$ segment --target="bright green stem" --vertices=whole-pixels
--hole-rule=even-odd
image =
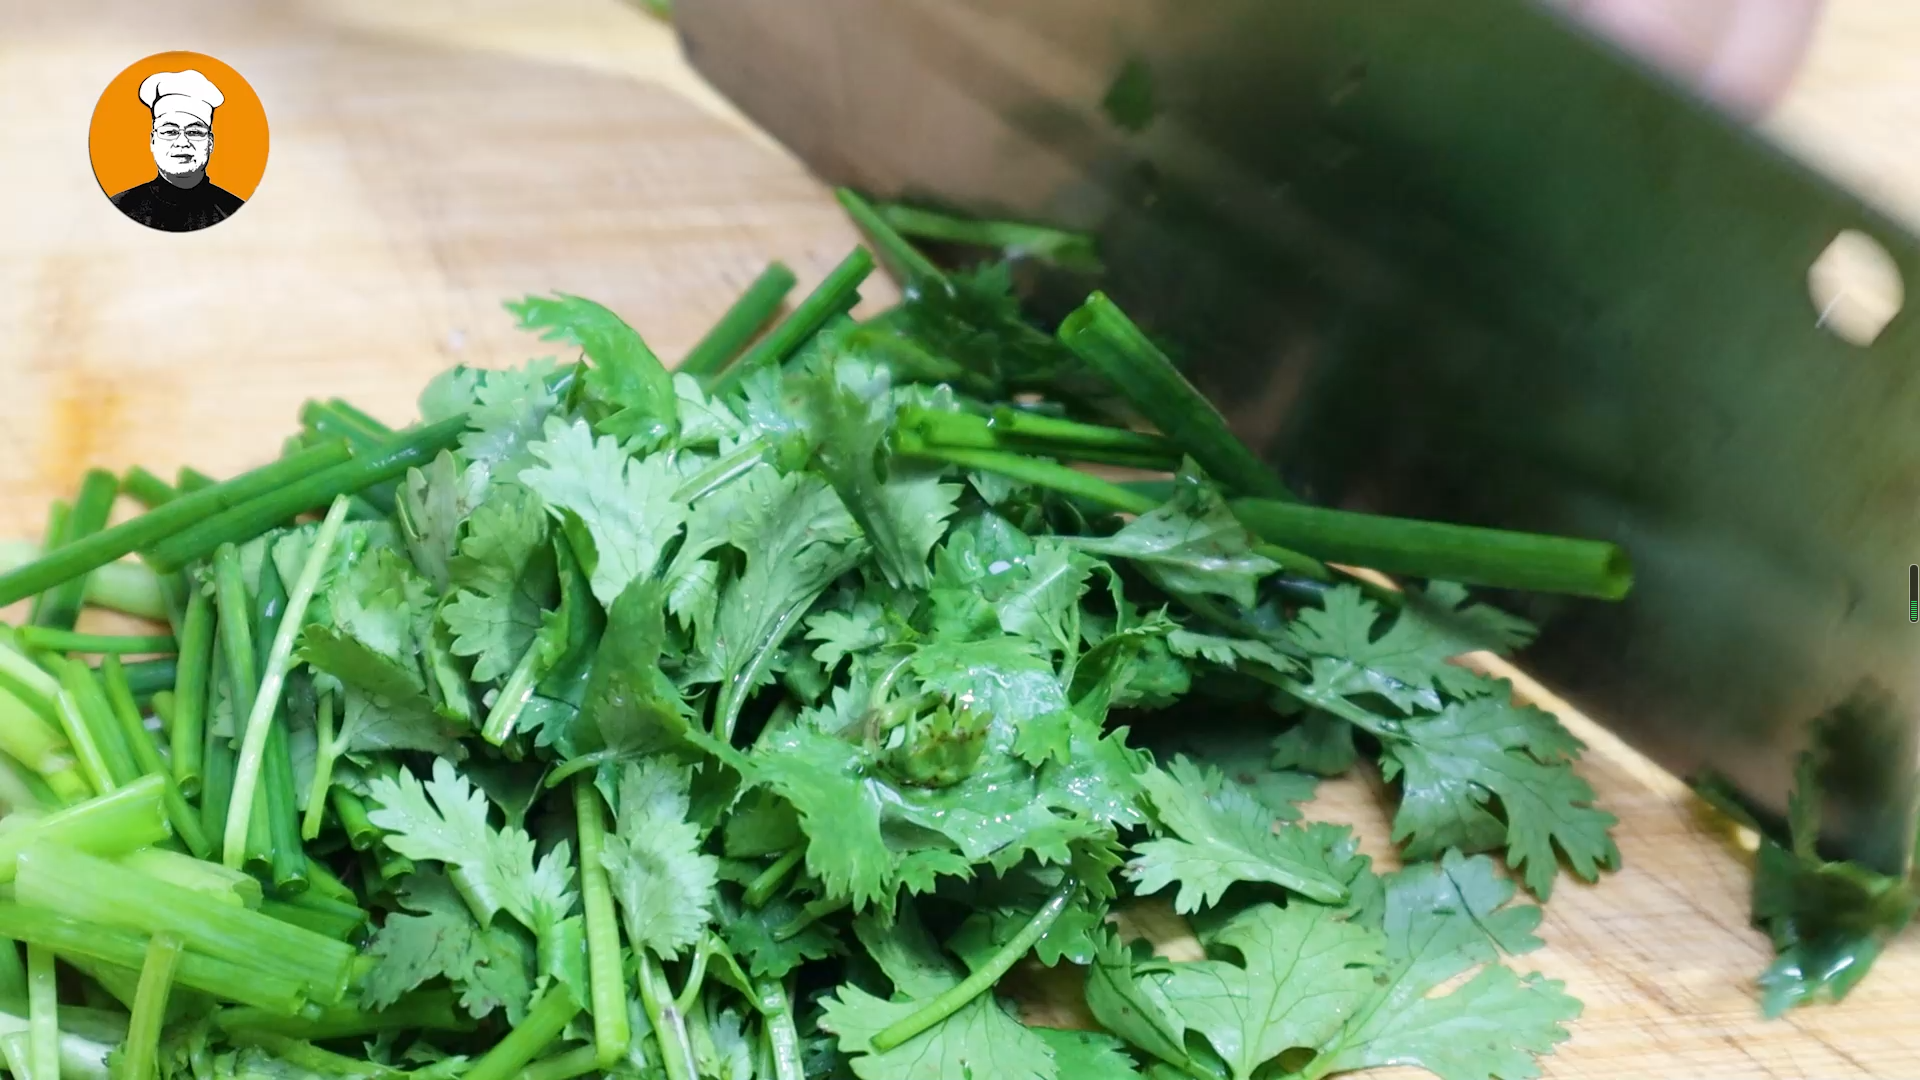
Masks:
[[[246,501],[299,483],[302,479],[349,459],[350,453],[344,441],[322,445],[169,502],[133,519],[47,553],[43,558],[0,576],[0,607],[94,570],[138,549],[147,548]],[[178,564],[163,569],[178,570]]]
[[[123,1036],[124,1026],[96,1025],[104,1030],[90,1037],[71,1031],[62,1031],[59,1041],[59,1057],[62,1076],[67,1080],[111,1080],[108,1064],[109,1056]],[[0,1047],[16,1080],[32,1080],[30,1021],[9,1012],[0,1012]],[[68,1016],[77,1017],[93,1010],[71,1008],[65,1011]]]
[[[375,451],[394,436],[394,430],[375,418],[340,398],[335,398],[324,404],[309,401],[302,411],[302,422],[320,438],[345,437],[353,444],[357,452]],[[357,497],[356,511],[363,508],[372,512],[372,519],[384,518],[394,511],[397,501],[396,484],[391,480],[370,486]]]
[[[1154,500],[1124,487],[1058,463],[1007,451],[962,449],[927,446],[907,432],[899,432],[897,449],[911,455],[929,457],[965,467],[998,473],[1013,479],[1089,501],[1120,513],[1145,514],[1160,504]]]
[[[205,520],[148,550],[148,562],[160,571],[172,571],[228,542],[244,542],[300,513],[381,482],[403,476],[409,468],[426,467],[441,450],[450,448],[467,426],[464,415],[400,433],[374,451],[303,478]],[[175,503],[152,513],[164,512]]]
[[[851,308],[858,298],[858,288],[873,269],[873,259],[865,248],[855,248],[822,281],[816,288],[736,362],[713,379],[709,391],[715,398],[731,393],[746,376],[761,368],[778,366],[833,318]]]
[[[236,769],[222,852],[224,862],[230,867],[239,867],[244,856],[248,822],[253,811],[253,796],[260,777],[269,724],[279,698],[290,664],[294,642],[303,624],[306,611],[339,536],[347,508],[346,499],[336,497],[308,551],[307,557],[272,645],[268,663],[248,716]]]
[[[730,482],[768,459],[769,446],[763,438],[755,438],[744,443],[729,453],[719,458],[685,481],[675,490],[675,500],[684,503],[695,502]]]
[[[182,940],[175,935],[162,933],[150,938],[141,970],[126,1041],[122,1051],[119,1080],[148,1080],[155,1075],[159,1041],[169,999],[183,952]]]
[[[26,968],[28,981],[29,1055],[32,1063],[31,1073],[34,1080],[60,1080],[58,996],[53,953],[42,946],[30,943],[26,950]]]
[[[877,323],[865,323],[849,331],[847,337],[849,348],[882,362],[891,370],[896,380],[933,384],[948,383],[968,392],[984,397],[1000,396],[998,384],[991,378],[949,358],[932,353],[913,340]]]
[[[256,1031],[315,1041],[362,1037],[386,1031],[418,1031],[469,1032],[477,1026],[476,1021],[457,1005],[456,996],[451,987],[414,991],[381,1011],[367,1010],[354,1006],[321,1007],[310,1004],[297,1015],[288,1015],[246,1006],[223,1009],[213,1015],[215,1022],[223,1031]]]
[[[1208,474],[1238,494],[1284,499],[1293,498],[1275,474],[1231,432],[1221,414],[1180,372],[1171,361],[1104,293],[1096,292],[1059,327],[1058,337],[1067,347],[1112,383],[1144,417],[1193,457]]]
[[[43,778],[63,802],[79,801],[95,794],[89,782],[76,768],[76,754],[63,732],[69,721],[65,709],[59,706],[60,684],[54,683],[54,693],[46,698],[7,677],[4,670],[7,659],[12,657],[29,666],[42,678],[48,677],[29,661],[0,644],[0,750]],[[44,704],[45,712],[24,700],[18,694],[25,694]],[[59,726],[49,725],[48,716]]]
[[[890,1025],[873,1038],[871,1044],[875,1052],[883,1053],[897,1047],[941,1022],[992,987],[1018,960],[1025,956],[1053,925],[1071,902],[1078,890],[1078,882],[1068,875],[1045,902],[1016,934],[964,980],[940,994],[915,1012]]]
[[[799,844],[790,849],[764,870],[750,883],[744,894],[744,902],[755,909],[764,906],[774,893],[788,878],[803,859],[805,854],[805,844]]]
[[[22,701],[37,708],[50,722],[54,719],[50,704],[60,689],[58,680],[21,652],[14,632],[0,623],[0,679],[9,691],[19,696]]]
[[[163,841],[169,834],[163,801],[164,785],[156,777],[145,777],[121,789],[77,803],[0,832],[0,884],[14,880],[18,855],[37,844],[50,843],[103,856],[115,856]]]
[[[776,261],[769,264],[735,301],[712,328],[684,357],[675,371],[706,380],[721,371],[743,351],[758,332],[777,312],[796,283],[795,275],[785,264]]]
[[[627,1053],[631,1035],[626,1003],[620,930],[607,872],[602,861],[607,830],[601,800],[590,779],[584,776],[575,779],[572,789],[577,824],[581,891],[597,1064],[607,1068]]]
[[[177,472],[175,488],[184,495],[210,488],[219,483],[211,477],[189,466],[184,466]]]
[[[370,821],[369,813],[363,798],[343,787],[334,787],[330,793],[329,799],[351,846],[357,851],[367,851],[376,844],[381,834],[380,830]]]
[[[127,469],[119,481],[124,492],[150,509],[171,501],[179,495],[174,487],[158,476],[141,466],[136,465]]]
[[[15,1031],[0,1034],[0,1056],[4,1057],[7,1069],[15,1080],[32,1080],[32,1064],[30,1034]],[[22,989],[23,1000],[25,988],[23,982]]]
[[[89,605],[157,621],[165,619],[168,613],[166,598],[161,578],[145,566],[129,561],[112,561],[96,568],[86,577],[85,602]],[[40,546],[30,541],[0,541],[0,575],[35,562],[42,554]]]
[[[152,659],[128,662],[124,664],[126,678],[129,688],[138,700],[149,699],[157,692],[174,688],[177,682],[177,662],[172,656]]]
[[[785,941],[794,938],[818,920],[850,906],[850,901],[845,898],[822,897],[809,902],[791,919],[773,931],[775,941]]]
[[[133,751],[106,695],[99,673],[76,660],[56,661],[64,689],[77,704],[90,735],[103,757],[115,788],[131,783],[142,775]]]
[[[856,224],[868,237],[890,273],[905,284],[933,284],[937,287],[946,283],[946,276],[931,260],[917,249],[862,197],[850,189],[842,187],[835,190],[836,198]]]
[[[902,410],[896,427],[911,430],[925,445],[940,448],[997,450],[1130,467],[1168,471],[1180,467],[1181,451],[1160,436],[1046,417],[1011,409],[997,409],[990,418],[971,414],[916,408]]]
[[[47,812],[67,805],[67,801],[56,794],[46,780],[3,751],[0,751],[0,810],[7,812],[29,811],[36,812]]]
[[[28,996],[28,984],[20,944],[9,939],[0,939],[0,1002],[25,1001]]]
[[[15,890],[19,903],[79,919],[130,927],[149,933],[178,933],[193,953],[220,959],[305,985],[314,999],[326,1004],[339,1003],[346,991],[355,950],[342,943],[253,912],[214,902],[190,890],[76,851],[41,846],[19,856]]]
[[[290,900],[265,900],[258,909],[264,914],[337,940],[348,941],[368,920],[368,913],[354,904],[319,896],[310,890],[298,894]]]
[[[642,1005],[654,1033],[667,1080],[696,1080],[698,1074],[688,1039],[684,1016],[674,1003],[657,960],[646,950],[637,950],[636,960],[638,989]]]
[[[536,1056],[561,1035],[567,1025],[580,1010],[565,988],[555,985],[530,1006],[526,1016],[498,1043],[467,1070],[462,1080],[513,1080]]]
[[[1018,222],[964,218],[894,203],[881,205],[875,208],[881,218],[902,235],[929,240],[1001,250],[1009,255],[1030,257],[1071,269],[1097,273],[1102,268],[1092,237],[1083,233]]]
[[[55,499],[49,506],[42,540],[45,550],[51,551],[64,545],[72,506],[64,500]],[[37,622],[50,593],[40,592],[32,596],[27,622],[31,624]]]
[[[176,712],[176,699],[173,690],[164,690],[152,695],[149,704],[158,725],[158,737],[163,740],[170,739]],[[121,674],[124,680],[124,668]]]
[[[80,771],[93,793],[104,794],[114,791],[117,787],[108,760],[90,727],[80,699],[70,690],[63,688],[57,700],[58,707],[66,740],[71,746]]]
[[[211,598],[198,586],[191,588],[186,607],[180,639],[173,723],[168,733],[173,775],[182,792],[192,797],[200,793],[203,759],[203,743],[215,626]]]
[[[316,712],[316,738],[317,746],[315,767],[308,794],[307,806],[300,833],[302,840],[310,842],[319,836],[335,763],[342,748],[335,746],[334,699],[330,690],[319,695]]]
[[[0,902],[0,934],[60,954],[136,971],[143,965],[149,935],[102,922],[92,922],[27,906]],[[307,999],[301,982],[189,951],[183,956],[175,978],[181,985],[282,1015],[296,1015]]]
[[[215,726],[210,722],[216,686],[231,683],[226,671],[226,649],[215,650],[210,671],[206,710],[205,738],[203,744],[201,805],[204,831],[211,837],[223,837],[235,762],[230,739],[217,733]]]
[[[134,850],[113,858],[119,865],[149,877],[177,885],[231,907],[256,908],[262,903],[262,886],[258,880],[241,872],[227,869],[218,863],[160,848],[147,847]]]
[[[542,1060],[532,1062],[521,1071],[518,1080],[569,1080],[607,1067],[596,1058],[596,1046],[582,1046]]]
[[[406,1071],[351,1057],[315,1046],[309,1042],[271,1033],[251,1031],[235,1034],[234,1041],[241,1045],[250,1045],[266,1051],[281,1061],[310,1075],[339,1077],[343,1080],[403,1080],[409,1075]]]
[[[752,984],[758,1009],[762,1014],[765,1034],[773,1067],[773,1080],[805,1080],[799,1037],[789,995],[779,979],[761,977],[754,979]]]
[[[1385,573],[1509,589],[1568,594],[1614,600],[1625,597],[1634,578],[1628,555],[1612,543],[1332,510],[1273,500],[1239,499],[1231,503],[1235,517],[1262,538],[1328,561],[1371,568]]]
[[[119,489],[118,479],[112,473],[95,468],[86,473],[65,527],[62,548],[100,533],[105,528]],[[33,624],[51,629],[72,630],[83,604],[87,585],[87,575],[83,573],[66,579],[51,589],[39,610],[33,614]]]
[[[203,829],[199,814],[179,789],[156,743],[145,727],[127,682],[124,670],[117,657],[108,656],[102,664],[106,695],[121,732],[142,777],[159,777],[164,785],[163,803],[174,831],[196,858],[207,858],[211,852],[211,844]]]
[[[26,625],[18,630],[18,638],[23,646],[49,652],[105,654],[112,655],[175,653],[178,644],[172,635],[109,635],[91,634]]]
[[[482,735],[486,741],[496,746],[503,744],[513,734],[520,716],[535,691],[542,676],[541,643],[537,640],[530,645],[501,688],[483,724]]]

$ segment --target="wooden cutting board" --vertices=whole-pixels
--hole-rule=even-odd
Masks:
[[[423,381],[452,362],[503,366],[550,350],[511,328],[500,299],[554,289],[595,297],[627,317],[667,356],[679,356],[769,258],[785,259],[810,286],[856,239],[825,190],[687,71],[666,29],[617,0],[315,1],[272,5],[196,0],[159,5],[90,0],[50,5],[0,2],[0,91],[10,126],[1,168],[11,208],[0,261],[0,536],[37,535],[48,499],[68,495],[87,466],[238,470],[272,455],[308,395],[342,395],[394,423],[406,421]],[[1549,947],[1526,961],[1565,982],[1587,1007],[1549,1077],[1920,1076],[1920,941],[1901,942],[1844,1007],[1807,1009],[1772,1024],[1760,1018],[1751,981],[1770,953],[1746,922],[1748,871],[1740,846],[1711,823],[1680,785],[1581,718],[1569,719],[1594,744],[1584,771],[1614,813],[1627,868],[1593,888],[1561,884],[1541,929]],[[216,55],[246,75],[265,104],[273,143],[263,182],[237,217],[199,234],[155,234],[124,219],[102,198],[85,158],[87,122],[101,88],[125,65],[152,52],[183,48]],[[1920,146],[1909,136],[1920,116],[1920,10],[1902,2],[1835,2],[1801,86],[1776,118],[1776,130],[1903,213],[1920,206]],[[1382,857],[1386,817],[1375,785],[1358,780],[1333,786],[1313,812],[1356,823]],[[1071,1014],[1072,992],[1054,988],[1035,1009],[1055,1020]]]

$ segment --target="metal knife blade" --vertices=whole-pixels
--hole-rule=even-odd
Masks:
[[[1836,731],[1824,780],[1829,847],[1892,873],[1910,866],[1920,754],[1920,630],[1908,621],[1907,570],[1920,556],[1920,320],[1898,315],[1868,348],[1824,331],[1806,290],[1809,266],[1842,229],[1872,235],[1908,279],[1920,273],[1920,239],[1785,153],[1527,0],[679,0],[676,16],[688,56],[724,92],[825,178],[879,195],[1089,230],[1098,236],[1116,300],[1183,348],[1190,375],[1295,488],[1321,504],[1614,539],[1634,557],[1638,583],[1626,603],[1527,601],[1545,629],[1526,666],[1683,777],[1714,769],[1763,810],[1780,811],[1814,719]]]

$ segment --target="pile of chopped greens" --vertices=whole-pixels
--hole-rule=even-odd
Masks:
[[[0,641],[0,883],[0,1050],[16,1078],[355,1077],[965,1080],[1314,1077],[1408,1064],[1448,1079],[1533,1077],[1581,1007],[1559,984],[1508,964],[1538,945],[1539,908],[1564,868],[1589,881],[1620,858],[1566,729],[1453,657],[1524,644],[1531,628],[1446,582],[1619,597],[1628,573],[1611,545],[1324,511],[1299,503],[1114,304],[1097,294],[1053,332],[1022,317],[1004,264],[950,272],[907,244],[887,214],[845,196],[907,298],[871,319],[848,316],[875,258],[858,249],[778,320],[794,275],[773,266],[674,371],[608,309],[574,296],[529,297],[508,308],[564,355],[511,370],[451,369],[424,389],[418,424],[396,432],[342,401],[311,402],[280,460],[229,480],[96,472],[51,516],[46,553],[0,575],[0,605],[31,599],[29,618]],[[1386,780],[1403,870],[1377,871],[1347,828],[1300,819],[1320,779],[1374,765]],[[1004,995],[1049,967],[1083,985],[1087,1031],[1030,1026]],[[1134,904],[1167,902],[1192,925],[1204,959],[1158,958],[1108,917]],[[119,637],[74,631],[87,603],[160,618],[169,631]],[[1331,565],[1357,561],[1426,582],[1399,592]],[[109,528],[121,494],[150,509]]]

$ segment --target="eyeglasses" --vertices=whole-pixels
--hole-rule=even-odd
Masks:
[[[209,130],[197,128],[183,129],[171,125],[154,129],[153,137],[171,142],[183,137],[191,143],[206,143],[212,135]]]

